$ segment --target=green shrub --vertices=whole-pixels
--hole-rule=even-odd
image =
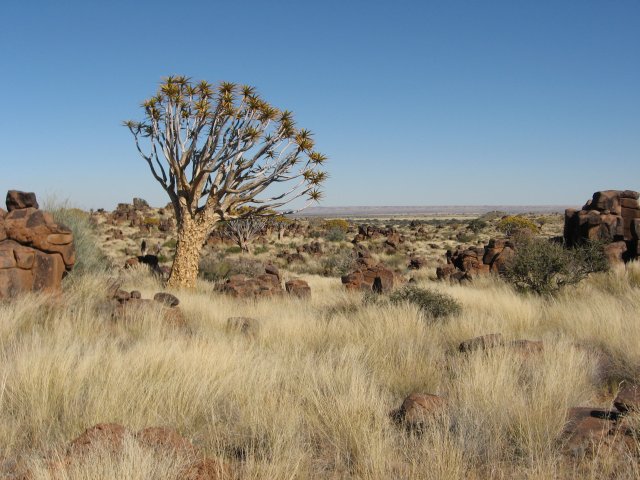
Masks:
[[[495,210],[486,213],[479,217],[479,219],[485,221],[489,222],[495,220],[496,220],[506,215],[506,213],[501,211]]]
[[[516,215],[514,216],[508,216],[503,218],[498,222],[497,229],[509,237],[519,231],[527,231],[535,234],[538,230],[538,226],[531,220],[520,215]]]
[[[331,219],[323,221],[322,228],[327,231],[340,230],[344,233],[348,232],[349,228],[349,221],[342,219]]]
[[[110,263],[108,259],[101,249],[96,235],[95,228],[91,223],[89,214],[77,208],[70,208],[67,202],[60,202],[48,199],[45,203],[44,209],[51,213],[56,223],[60,223],[71,229],[73,233],[74,243],[76,254],[76,261],[73,269],[70,275],[79,275],[103,272],[110,267]]]
[[[469,243],[475,239],[475,235],[464,232],[459,232],[461,233],[456,234],[456,239],[458,242],[465,243]]]
[[[478,233],[484,229],[488,226],[488,223],[480,218],[477,218],[472,220],[467,224],[467,228],[473,232]]]
[[[335,254],[323,257],[321,261],[321,267],[323,275],[328,276],[342,276],[349,273],[355,269],[357,256],[353,250],[343,250]]]
[[[592,272],[605,271],[609,266],[601,243],[589,242],[581,246],[571,249],[566,249],[558,243],[538,237],[521,240],[517,245],[514,258],[506,265],[504,277],[520,291],[531,292],[541,295],[550,295],[555,293],[565,286],[576,284]]]
[[[229,247],[224,251],[228,254],[237,254],[242,252],[242,248],[238,246],[233,246]]]
[[[269,247],[265,244],[258,246],[253,250],[253,254],[255,255],[259,255],[265,253],[266,253],[269,251]]]
[[[199,275],[206,280],[214,282],[224,281],[233,275],[241,274],[253,277],[264,273],[264,265],[260,261],[242,257],[236,260],[226,259],[216,259],[212,257],[208,257],[200,260],[199,271]]]
[[[423,315],[430,318],[442,318],[461,313],[461,305],[452,297],[446,294],[435,291],[412,286],[407,286],[393,292],[390,296],[390,301],[395,304],[404,303],[408,303],[415,304]]]
[[[164,243],[163,246],[164,247],[170,249],[175,249],[177,242],[177,240],[175,239],[170,239]]]
[[[325,238],[327,240],[333,242],[338,242],[345,241],[346,239],[346,235],[345,231],[339,228],[333,228],[326,233]]]

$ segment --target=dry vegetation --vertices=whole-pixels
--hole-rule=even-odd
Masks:
[[[95,258],[85,258],[85,268],[67,278],[62,296],[29,295],[0,305],[0,479],[30,469],[32,479],[175,479],[192,458],[144,449],[128,436],[121,451],[97,451],[72,461],[66,468],[51,468],[64,457],[67,444],[89,426],[107,421],[122,424],[133,432],[149,426],[171,426],[193,442],[205,455],[227,461],[237,479],[458,479],[639,478],[638,454],[613,455],[606,448],[580,461],[563,454],[562,442],[567,409],[576,406],[609,407],[622,381],[640,381],[640,264],[628,264],[627,269],[595,274],[582,283],[550,298],[519,294],[498,278],[481,279],[465,286],[434,282],[432,268],[463,237],[471,243],[484,242],[495,233],[495,220],[474,232],[466,218],[447,221],[423,219],[422,231],[406,222],[394,226],[407,238],[399,250],[387,251],[384,238],[366,242],[378,259],[415,278],[415,285],[450,295],[463,307],[456,315],[435,319],[423,316],[415,305],[345,291],[335,271],[326,272],[326,260],[348,261],[353,229],[343,238],[323,231],[322,225],[312,225],[306,236],[268,237],[258,241],[251,256],[236,255],[227,243],[207,248],[211,276],[218,281],[230,273],[226,267],[252,269],[252,262],[279,261],[285,278],[300,276],[309,282],[313,293],[310,301],[285,296],[255,301],[233,299],[216,292],[214,283],[201,278],[195,290],[176,292],[188,326],[177,327],[166,324],[159,309],[147,309],[134,319],[114,321],[102,305],[114,281],[149,298],[164,287],[145,267],[107,269]],[[447,408],[420,434],[407,432],[393,423],[388,414],[411,392],[435,393],[447,398]],[[499,332],[507,339],[544,340],[544,352],[527,356],[511,348],[459,354],[458,343],[475,336]],[[104,221],[98,216],[98,234],[108,256],[122,265],[123,250],[154,234],[123,226],[124,239],[108,242]],[[277,255],[314,240],[321,242],[324,255],[303,254],[304,261],[288,264]],[[226,327],[229,316],[257,318],[260,332],[247,336]],[[409,272],[406,261],[412,254],[427,258],[427,268]],[[560,230],[557,216],[541,223],[544,235],[553,236]],[[82,252],[89,257],[92,238],[89,234]],[[67,218],[86,225],[85,215]],[[154,241],[170,242],[171,235],[158,236]]]
[[[464,307],[457,317],[435,321],[424,320],[412,306],[366,303],[359,294],[346,294],[337,279],[308,276],[314,294],[311,301],[283,298],[244,303],[213,292],[211,284],[202,280],[195,292],[178,292],[189,328],[178,329],[165,325],[154,310],[129,324],[117,324],[101,314],[99,306],[112,279],[105,274],[80,277],[68,282],[62,299],[31,296],[0,306],[0,456],[30,464],[37,479],[54,478],[46,463],[86,427],[101,422],[117,422],[136,430],[151,425],[173,426],[210,455],[228,459],[240,478],[375,478],[638,478],[638,460],[604,455],[577,463],[562,457],[559,441],[567,408],[579,405],[608,406],[620,380],[640,378],[640,325],[636,316],[640,305],[640,265],[631,265],[626,272],[601,273],[557,299],[519,296],[500,281],[489,280],[469,286],[430,285],[455,297]],[[122,453],[86,459],[55,478],[173,478],[185,459],[154,456],[129,442]],[[390,422],[387,413],[412,391],[438,393],[450,400],[446,412],[421,436],[406,433]],[[472,336],[499,331],[508,338],[544,339],[544,353],[529,357],[505,349],[465,356],[457,352],[457,343]],[[162,288],[143,268],[120,274],[125,288],[141,290],[145,298]],[[260,319],[260,335],[253,340],[225,329],[226,318],[241,315]],[[613,360],[605,376],[599,367],[602,353]]]

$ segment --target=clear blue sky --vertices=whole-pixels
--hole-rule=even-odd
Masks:
[[[181,74],[213,82],[224,80],[252,84],[272,104],[295,111],[298,124],[314,131],[318,147],[331,158],[324,205],[540,204],[581,204],[593,191],[606,188],[640,189],[640,0],[370,1],[242,1],[4,1],[0,12],[0,89],[3,93],[0,118],[0,193],[12,188],[35,191],[42,197],[53,194],[84,207],[108,207],[140,195],[156,205],[168,201],[137,154],[122,120],[142,118],[139,102],[153,94],[162,75]]]

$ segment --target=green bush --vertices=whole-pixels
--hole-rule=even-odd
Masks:
[[[343,250],[335,254],[323,257],[321,261],[321,267],[323,275],[328,276],[342,276],[349,273],[355,269],[357,256],[353,250]]]
[[[79,275],[103,272],[110,267],[110,263],[108,259],[101,249],[96,235],[95,228],[91,223],[89,214],[77,208],[70,208],[67,202],[59,202],[55,200],[47,200],[44,209],[51,213],[56,223],[60,223],[71,229],[73,233],[74,243],[76,254],[76,261],[73,269],[70,275]]]
[[[258,246],[253,250],[253,254],[255,255],[259,255],[265,253],[266,253],[269,251],[269,247],[265,244]]]
[[[163,247],[170,249],[175,249],[177,242],[177,240],[172,238],[173,239],[170,239],[163,244]]]
[[[404,303],[408,303],[415,304],[423,315],[429,318],[442,318],[461,313],[461,305],[452,297],[446,294],[435,291],[412,286],[407,286],[393,292],[390,296],[390,301],[395,304]]]
[[[541,295],[550,295],[555,293],[565,286],[576,284],[593,272],[604,271],[609,267],[601,242],[590,242],[572,249],[566,249],[558,243],[549,241],[539,237],[525,239],[517,244],[514,258],[507,264],[504,277],[520,291],[531,292]]]
[[[509,237],[519,231],[527,231],[533,233],[538,232],[538,226],[531,220],[520,215],[513,216],[508,216],[501,219],[497,225],[497,229]]]
[[[323,221],[322,228],[327,231],[340,230],[345,234],[349,229],[349,221],[342,219],[331,219]]]
[[[199,271],[199,275],[206,280],[214,282],[219,282],[224,281],[233,275],[241,274],[253,277],[264,273],[264,265],[259,261],[243,257],[235,260],[227,259],[217,259],[212,257],[208,257],[200,260]]]
[[[470,221],[467,226],[468,229],[475,233],[478,233],[484,229],[488,226],[488,223],[480,218],[477,218]]]
[[[160,224],[160,220],[159,218],[151,217],[145,217],[143,220],[144,225],[150,226],[157,226]]]
[[[231,246],[226,249],[226,253],[229,254],[237,254],[242,252],[242,248],[238,246]]]
[[[346,235],[345,231],[339,228],[333,228],[328,231],[325,236],[325,239],[332,242],[338,242],[345,241],[346,239]]]

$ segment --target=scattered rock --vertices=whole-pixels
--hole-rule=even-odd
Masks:
[[[301,298],[311,298],[311,291],[310,287],[306,281],[299,279],[293,279],[295,280],[290,280],[285,283],[285,288],[288,293],[294,296]]]
[[[569,410],[567,416],[567,422],[562,435],[563,452],[571,457],[580,458],[593,455],[597,452],[601,455],[621,455],[625,457],[635,448],[635,441],[632,436],[626,434],[619,424],[620,411],[586,407],[577,407]]]
[[[411,257],[409,261],[408,268],[411,269],[418,270],[422,268],[426,263],[426,262],[423,258],[417,257]]]
[[[155,294],[153,299],[158,302],[170,307],[175,307],[179,305],[179,299],[173,295],[169,293],[164,292],[160,292]]]
[[[101,304],[100,311],[110,316],[112,320],[130,322],[138,319],[151,309],[160,309],[164,321],[168,324],[177,327],[186,327],[187,321],[179,307],[170,305],[178,305],[178,299],[172,295],[167,293],[157,293],[153,300],[142,299],[139,291],[133,291],[130,293],[116,287],[111,293],[111,301]],[[160,295],[161,300],[155,299]]]
[[[391,291],[397,282],[396,281],[394,272],[381,264],[368,267],[362,267],[348,274],[341,277],[341,280],[347,290],[358,290],[373,291],[377,293],[387,293]]]
[[[407,428],[411,430],[421,430],[425,425],[425,423],[441,412],[446,405],[446,400],[442,397],[433,394],[413,393],[405,398],[401,406],[390,413],[390,417],[398,424],[402,424]]]
[[[509,240],[505,239],[493,239],[484,247],[459,247],[455,251],[447,250],[446,257],[447,264],[437,267],[436,272],[437,278],[441,280],[453,280],[457,281],[470,280],[481,275],[486,275],[492,272],[498,274],[503,273],[506,267],[515,254],[515,244]]]
[[[282,294],[283,290],[281,286],[279,276],[274,274],[265,273],[254,278],[243,275],[233,275],[218,289],[222,292],[237,298],[264,298]]]
[[[269,274],[270,275],[275,275],[278,279],[279,280],[281,279],[279,270],[275,265],[269,264],[265,266],[265,273]]]
[[[631,412],[640,412],[640,385],[625,385],[618,393],[614,400],[614,404],[617,409],[624,413]]]
[[[479,350],[487,350],[497,348],[507,348],[517,353],[520,353],[526,356],[543,351],[543,342],[522,339],[509,341],[505,341],[502,335],[498,333],[496,334],[489,334],[477,337],[461,342],[458,348],[460,352],[467,353]]]
[[[114,453],[121,450],[124,438],[127,432],[125,428],[121,425],[113,423],[102,423],[93,426],[87,429],[79,436],[71,442],[67,450],[68,455],[84,455],[96,449],[105,450],[110,453]]]

